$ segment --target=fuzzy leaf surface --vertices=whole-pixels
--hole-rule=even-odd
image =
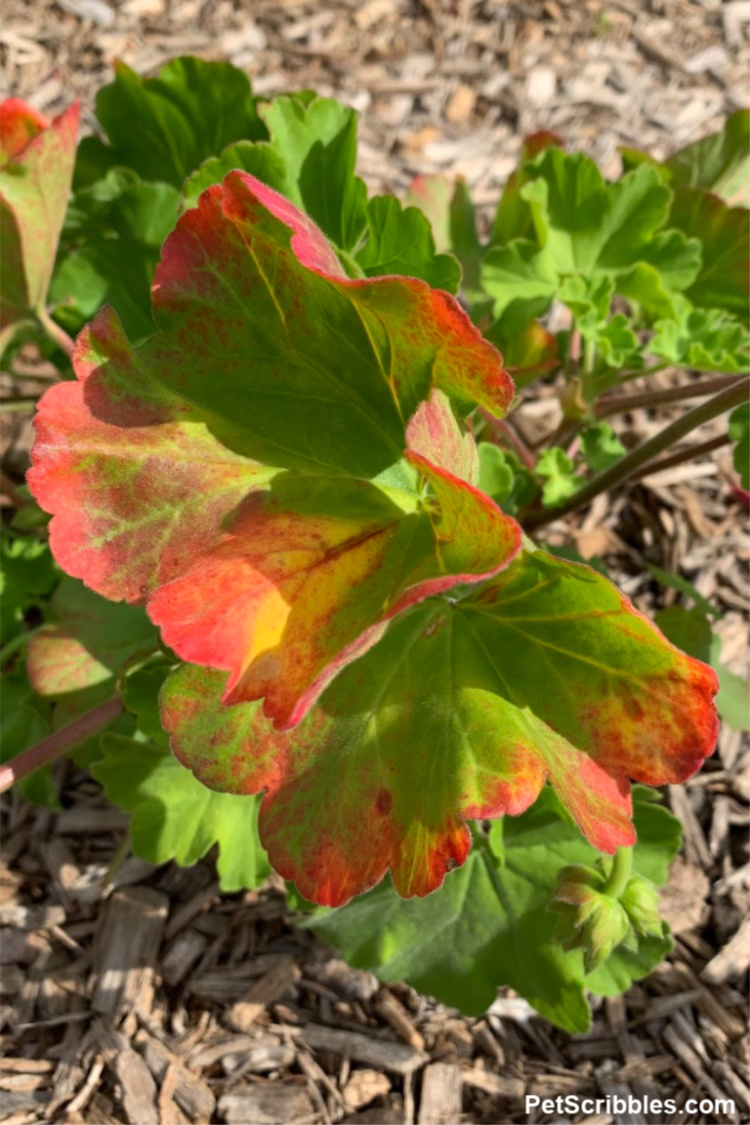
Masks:
[[[186,212],[165,245],[154,288],[154,316],[162,332],[141,351],[161,381],[194,403],[244,430],[246,452],[269,465],[371,477],[402,457],[404,425],[434,385],[463,402],[477,402],[497,414],[507,410],[513,388],[496,352],[484,342],[453,299],[415,279],[385,278],[362,281],[346,280],[333,251],[318,228],[280,196],[246,174],[234,172],[204,194],[197,209]],[[249,380],[252,394],[242,393]]]
[[[178,757],[212,788],[240,793],[266,792],[260,815],[260,833],[274,867],[312,901],[335,906],[379,881],[389,868],[399,894],[424,896],[441,884],[447,871],[465,860],[471,842],[465,820],[521,813],[535,801],[547,777],[592,845],[608,853],[634,842],[628,778],[659,784],[689,776],[713,748],[716,735],[714,672],[674,649],[601,575],[536,551],[522,556],[483,591],[457,603],[430,602],[395,622],[377,646],[345,669],[294,733],[273,732],[256,706],[221,707],[221,677],[186,666],[167,680],[162,696],[162,721]]]
[[[548,908],[559,868],[570,863],[593,863],[597,853],[580,837],[550,789],[546,788],[535,805],[521,816],[504,821],[500,846],[475,847],[463,868],[450,875],[441,891],[425,899],[403,900],[387,882],[340,910],[320,912],[301,923],[341,949],[349,964],[375,972],[382,981],[404,981],[469,1015],[479,1015],[491,1005],[499,985],[509,985],[527,999],[542,1015],[569,1032],[585,1032],[591,1023],[584,988],[608,992],[609,976],[600,970],[586,978],[580,951],[564,953],[556,937],[556,919]],[[633,857],[636,871],[660,883],[666,880],[667,866],[680,844],[680,824],[664,809],[651,803],[650,795],[640,787],[634,793],[634,819],[639,834]],[[670,946],[668,942],[637,966],[616,951],[602,969],[627,976],[624,987],[648,973]],[[489,843],[495,845],[495,825]]]

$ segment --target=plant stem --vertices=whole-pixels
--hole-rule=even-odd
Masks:
[[[68,357],[71,357],[74,349],[74,341],[67,332],[54,321],[46,309],[42,308],[36,311],[37,319],[47,335]]]
[[[621,897],[631,876],[632,870],[633,847],[619,847],[613,859],[613,863],[604,890],[607,895],[617,900]]]
[[[542,526],[578,509],[603,492],[624,482],[661,452],[674,444],[699,426],[732,409],[746,401],[750,379],[742,378],[700,405],[685,413],[653,437],[622,458],[614,465],[593,477],[566,502],[560,506],[531,514],[525,522],[526,530]]]
[[[0,792],[3,792],[36,770],[47,764],[71,749],[84,739],[96,733],[108,725],[123,712],[123,705],[119,696],[111,698],[80,717],[70,724],[39,742],[0,767]]]
[[[526,467],[533,470],[536,462],[533,454],[517,430],[506,420],[500,420],[495,418],[484,409],[480,409],[480,414],[492,429],[496,437],[517,454],[519,458]]]
[[[655,391],[647,391],[631,395],[618,395],[605,397],[598,402],[594,410],[595,417],[599,420],[615,414],[658,405],[711,395],[735,384],[738,380],[738,376],[724,375],[686,385]]]
[[[729,444],[733,440],[726,434],[691,446],[668,457],[653,461],[629,477],[631,482],[639,480],[654,473],[679,465]]]

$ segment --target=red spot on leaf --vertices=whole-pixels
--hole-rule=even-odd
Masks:
[[[391,793],[385,788],[381,788],[378,792],[375,801],[375,807],[378,813],[382,815],[387,815],[390,811],[393,803]]]

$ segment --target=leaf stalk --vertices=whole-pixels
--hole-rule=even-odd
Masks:
[[[530,514],[524,521],[525,530],[538,528],[574,511],[588,503],[601,493],[627,481],[639,470],[656,456],[680,440],[693,430],[732,409],[746,401],[750,379],[742,378],[683,415],[607,469],[593,477],[566,502],[556,507]]]
[[[60,326],[53,320],[46,308],[41,308],[36,311],[37,318],[41,326],[50,340],[58,347],[71,359],[74,347],[74,341],[70,335]]]
[[[620,899],[627,886],[632,873],[633,859],[633,847],[620,847],[614,855],[613,862],[604,890],[607,895],[616,900]]]
[[[630,395],[615,395],[602,398],[594,409],[595,419],[600,420],[612,415],[689,399],[709,396],[735,384],[739,380],[737,375],[721,375],[713,378],[662,390],[650,390]]]
[[[80,742],[106,727],[124,711],[122,700],[117,696],[109,699],[78,718],[65,727],[37,743],[0,767],[0,794],[38,769],[70,750]]]

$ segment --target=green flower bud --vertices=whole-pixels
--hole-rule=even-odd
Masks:
[[[641,876],[635,875],[630,878],[620,901],[625,910],[634,929],[641,935],[645,937],[653,936],[658,937],[662,936],[663,925],[659,912],[659,900],[657,891],[650,881]]]
[[[657,892],[648,879],[630,873],[631,854],[629,850],[622,850],[613,861],[601,860],[594,866],[580,864],[570,865],[560,871],[550,908],[558,917],[557,936],[565,950],[580,948],[583,952],[585,971],[589,973],[608,959],[619,945],[637,953],[640,938],[662,937],[663,924],[659,916]]]

